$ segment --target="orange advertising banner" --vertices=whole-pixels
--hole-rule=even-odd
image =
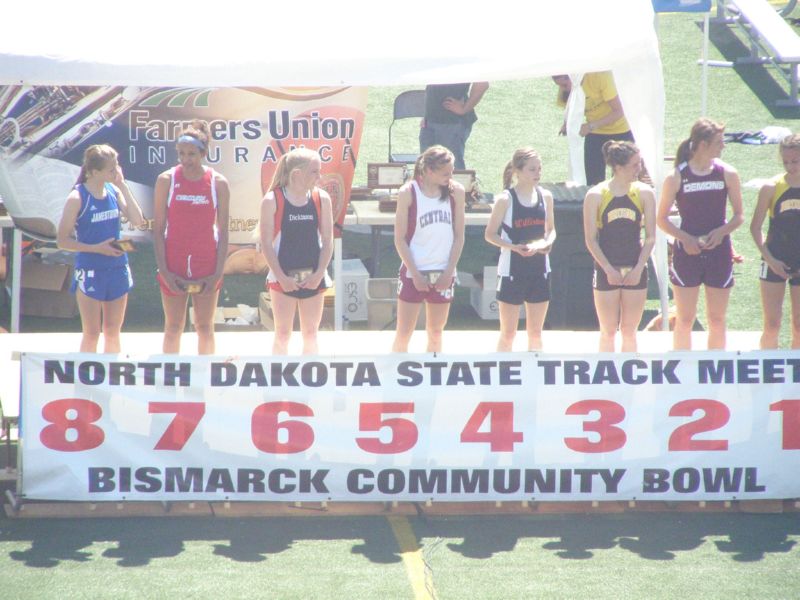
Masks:
[[[92,144],[106,143],[117,149],[125,176],[148,218],[152,217],[152,191],[157,176],[176,163],[175,142],[184,124],[196,118],[208,121],[211,132],[207,163],[226,177],[231,185],[230,242],[234,245],[251,245],[256,242],[260,203],[281,154],[300,146],[318,151],[322,161],[322,185],[332,198],[336,222],[341,226],[345,215],[362,133],[367,93],[367,88],[175,88],[43,86],[0,86],[0,195],[17,226],[38,237],[53,239],[67,195],[76,181],[85,149]],[[124,224],[126,236],[149,238],[149,226],[138,230]]]

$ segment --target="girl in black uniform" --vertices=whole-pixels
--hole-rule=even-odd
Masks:
[[[528,350],[540,350],[542,346],[542,330],[550,298],[549,265],[548,254],[556,237],[554,223],[552,194],[538,186],[541,176],[541,160],[533,148],[521,148],[516,151],[504,170],[503,183],[505,190],[495,197],[493,210],[485,231],[485,240],[501,249],[498,264],[498,282],[497,295],[500,324],[500,335],[497,351],[511,351],[517,329],[521,305],[525,303]]]
[[[287,353],[296,311],[299,315],[304,354],[318,354],[317,335],[322,316],[324,302],[323,291],[331,285],[326,270],[333,254],[333,233],[331,199],[325,191],[317,187],[320,177],[321,162],[318,154],[311,150],[300,148],[289,152],[280,158],[269,190],[262,201],[260,222],[261,248],[269,266],[267,282],[270,293],[275,329],[273,341],[273,354],[282,355]]]
[[[760,277],[764,324],[760,345],[761,349],[774,349],[778,347],[778,340],[782,317],[782,310],[787,280],[789,284],[792,312],[791,324],[792,328],[791,348],[800,348],[800,133],[786,137],[780,144],[780,153],[786,173],[775,177],[761,188],[750,226],[750,231],[763,258]],[[767,239],[763,238],[762,225],[768,213],[770,218]]]
[[[641,160],[638,148],[631,142],[608,141],[602,148],[607,165],[612,168],[612,178],[591,188],[586,196],[583,209],[585,241],[589,251],[595,259],[594,288],[595,305],[600,326],[600,339],[599,348],[601,352],[614,352],[616,331],[622,331],[622,352],[633,352],[637,351],[636,332],[643,313],[647,290],[647,274],[646,265],[655,243],[655,197],[652,189],[637,180],[641,169]],[[642,227],[645,231],[645,239],[641,239]]]

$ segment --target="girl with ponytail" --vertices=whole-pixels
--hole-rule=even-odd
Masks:
[[[454,156],[446,147],[435,145],[424,151],[416,161],[413,180],[399,189],[394,235],[395,246],[402,261],[399,275],[398,292],[397,327],[392,352],[406,352],[423,303],[426,311],[427,352],[439,352],[442,347],[442,333],[448,317],[454,291],[456,268],[464,243],[465,189],[453,179]]]
[[[275,328],[272,352],[276,355],[287,354],[296,312],[299,316],[303,345],[302,354],[318,354],[317,336],[324,308],[324,291],[332,285],[326,270],[333,254],[333,221],[331,199],[327,192],[316,185],[320,182],[321,162],[319,154],[313,150],[298,148],[283,155],[279,160],[269,190],[262,200],[260,219],[261,250],[270,268],[267,280]]]
[[[593,283],[595,304],[600,330],[599,351],[614,352],[617,330],[622,335],[621,351],[634,353],[637,349],[636,334],[646,302],[648,274],[647,263],[655,244],[655,197],[652,188],[638,180],[643,165],[638,148],[630,141],[607,141],[602,148],[606,163],[611,169],[613,177],[589,189],[584,201],[583,216],[585,243],[595,262]]]
[[[666,233],[674,238],[672,266],[670,272],[676,307],[676,319],[672,346],[677,350],[691,349],[691,333],[696,317],[700,286],[705,288],[709,349],[724,349],[726,344],[726,313],[731,289],[733,285],[733,253],[730,234],[744,222],[740,178],[734,168],[719,159],[724,146],[724,126],[707,118],[700,118],[693,125],[689,137],[680,144],[676,152],[675,169],[665,179],[657,216],[658,225]],[[680,221],[679,227],[670,220],[673,205],[677,205]],[[732,215],[727,220],[728,204],[731,208]]]
[[[521,305],[525,304],[528,350],[542,350],[542,330],[550,300],[550,268],[548,255],[556,238],[552,193],[539,187],[542,165],[540,157],[532,147],[517,149],[504,169],[503,178],[504,191],[495,197],[492,214],[485,230],[485,240],[501,249],[497,267],[499,279],[497,295],[500,326],[500,336],[497,346],[498,351],[511,352],[518,325]]]
[[[60,248],[76,253],[73,286],[81,316],[82,332],[80,352],[96,352],[100,334],[104,336],[104,352],[109,353],[120,353],[120,333],[124,318],[128,294],[133,284],[126,253],[120,243],[121,214],[135,227],[144,223],[142,211],[127,184],[117,160],[117,152],[108,145],[92,145],[85,151],[83,163],[75,188],[69,195],[59,224],[57,241]]]

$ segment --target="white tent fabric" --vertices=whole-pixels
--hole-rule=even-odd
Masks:
[[[0,39],[0,84],[43,85],[105,85],[215,87],[232,86],[409,85],[466,81],[514,79],[612,69],[629,122],[650,168],[661,163],[664,106],[663,79],[651,3],[643,0],[616,0],[612,3],[589,0],[541,1],[524,5],[508,0],[494,0],[454,13],[451,4],[414,0],[384,6],[347,0],[307,0],[298,6],[288,2],[255,4],[238,0],[215,4],[213,11],[202,4],[188,13],[182,4],[149,0],[111,10],[107,1],[83,0],[79,5],[64,3],[44,7],[37,3],[14,2],[4,8],[4,32]]]
[[[2,13],[5,25],[0,41],[0,85],[111,85],[213,87],[236,86],[411,85],[468,81],[515,79],[612,69],[627,118],[656,185],[662,180],[664,105],[663,78],[651,2],[644,0],[542,0],[525,4],[510,0],[456,5],[419,0],[407,0],[399,4],[360,2],[354,0],[252,3],[241,0],[196,5],[150,0],[111,6],[107,0],[83,0],[79,3],[7,2]]]

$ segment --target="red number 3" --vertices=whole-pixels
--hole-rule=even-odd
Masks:
[[[46,404],[42,410],[42,417],[51,424],[43,428],[40,434],[40,440],[45,447],[53,450],[65,452],[75,452],[93,449],[101,445],[104,440],[104,433],[102,429],[94,424],[102,415],[102,409],[98,404],[84,399],[69,398],[52,401]],[[67,439],[67,431],[75,431],[74,439]]]
[[[565,445],[573,451],[584,453],[602,453],[618,450],[624,446],[626,441],[626,435],[623,430],[615,425],[622,422],[625,417],[624,407],[614,402],[605,400],[583,400],[570,405],[566,411],[566,415],[588,415],[593,412],[598,413],[598,417],[595,421],[583,421],[583,431],[599,434],[599,441],[592,441],[588,438],[572,437],[563,438]]]

